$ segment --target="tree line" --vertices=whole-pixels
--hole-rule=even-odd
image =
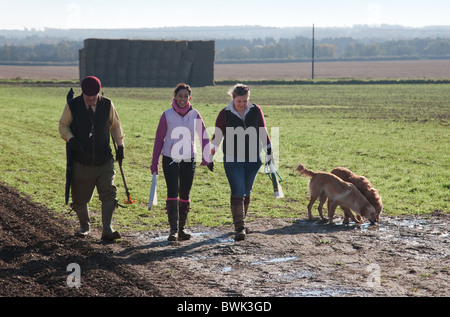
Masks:
[[[409,40],[396,40],[377,42],[373,41],[361,41],[350,38],[326,38],[314,42],[314,57],[320,59],[346,59],[369,58],[446,58],[450,57],[450,39],[440,38],[426,38],[422,39],[418,38]],[[312,42],[311,38],[301,37],[297,37],[293,39],[282,39],[276,40],[272,38],[253,40],[223,40],[217,43],[216,61],[233,60],[248,60],[281,59],[287,60],[302,59],[310,59],[312,56]]]
[[[314,58],[331,60],[336,59],[351,59],[390,58],[450,58],[450,39],[444,38],[421,38],[385,41],[365,40],[357,40],[346,37],[339,38],[325,38],[315,41]],[[311,59],[312,55],[312,39],[305,37],[297,37],[290,39],[283,38],[277,39],[269,37],[262,39],[224,39],[216,40],[216,62],[255,60],[260,61]],[[78,63],[78,51],[84,46],[83,41],[56,41],[52,43],[30,44],[3,44],[0,48],[0,63]]]
[[[83,42],[77,41],[59,41],[61,42],[30,45],[13,45],[5,44],[0,47],[0,62],[5,63],[78,63],[79,49],[83,48]]]

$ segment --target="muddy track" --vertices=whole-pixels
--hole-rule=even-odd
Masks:
[[[190,241],[168,243],[166,231],[138,232],[123,233],[123,239],[117,243],[100,242],[100,234],[95,230],[88,239],[75,238],[73,234],[77,226],[73,215],[68,219],[56,217],[44,207],[33,203],[13,189],[0,184],[0,296],[110,296],[149,297],[238,297],[357,296],[443,296],[450,296],[450,258],[449,214],[437,212],[424,216],[383,217],[383,222],[377,226],[344,226],[338,218],[334,226],[304,219],[263,219],[250,217],[249,226],[253,231],[244,242],[234,242],[231,228],[190,228],[194,236]],[[66,269],[72,262],[80,266],[81,287],[69,287],[67,280],[72,271]]]

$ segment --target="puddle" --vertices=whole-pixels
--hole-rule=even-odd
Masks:
[[[397,227],[401,227],[411,229],[417,229],[421,230],[425,228],[423,227],[428,225],[427,221],[422,219],[392,219],[392,223],[389,224]]]
[[[396,218],[390,219],[385,218],[384,220],[382,219],[379,223],[373,224],[373,225],[367,222],[360,224],[352,222],[347,226],[355,228],[353,230],[358,230],[362,232],[373,231],[387,231],[400,228],[412,229],[416,229],[421,230],[425,229],[430,224],[426,220],[422,219],[400,219]],[[341,226],[346,226],[341,221],[340,223],[335,224]]]
[[[262,265],[276,263],[281,263],[290,261],[294,260],[298,258],[299,257],[295,256],[293,257],[275,258],[273,259],[260,261],[254,262],[253,262],[249,265]]]
[[[361,224],[355,225],[355,230],[360,230],[361,232],[372,231],[387,231],[387,228],[380,225],[373,225],[369,223],[365,223]]]
[[[341,289],[333,288],[325,288],[321,289],[302,289],[297,291],[293,290],[294,291],[289,291],[283,296],[294,297],[335,297],[350,296],[361,295],[366,292],[360,289],[345,288]]]
[[[311,271],[307,270],[302,270],[304,271],[292,272],[288,273],[280,274],[274,278],[276,281],[281,282],[291,282],[302,279],[309,279],[313,278],[317,276],[317,274]]]
[[[205,232],[197,232],[195,233],[191,232],[192,237],[199,237],[204,239],[205,244],[213,244],[228,243],[232,243],[236,242],[231,236],[227,234],[225,236],[224,234],[220,235],[221,233],[219,232],[207,231]]]
[[[255,266],[259,265],[263,265],[277,263],[281,263],[290,261],[294,260],[298,258],[297,256],[293,257],[286,257],[270,259],[268,260],[258,261],[250,263],[250,265]],[[227,267],[223,267],[221,270],[222,273],[227,273],[232,271],[233,270],[232,266],[225,266]],[[299,278],[303,278],[307,276],[304,276],[298,275],[302,277],[292,278],[292,280]]]
[[[204,240],[205,245],[206,244],[231,243],[233,243],[236,241],[232,237],[228,235],[224,235],[219,232],[209,231],[203,231],[201,232],[189,232],[192,236],[191,241],[195,241]],[[141,240],[145,239],[152,243],[159,242],[167,242],[168,234],[166,233],[145,233],[141,239]]]

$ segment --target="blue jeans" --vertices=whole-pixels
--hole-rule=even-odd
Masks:
[[[249,197],[257,174],[262,164],[259,158],[258,158],[257,162],[226,162],[224,159],[224,167],[226,175],[227,176],[231,191],[231,196],[236,197]]]

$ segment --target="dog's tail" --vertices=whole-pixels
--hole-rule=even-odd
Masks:
[[[306,177],[311,177],[311,178],[317,174],[317,173],[314,172],[309,170],[302,164],[298,164],[297,168],[296,169],[300,174]]]

